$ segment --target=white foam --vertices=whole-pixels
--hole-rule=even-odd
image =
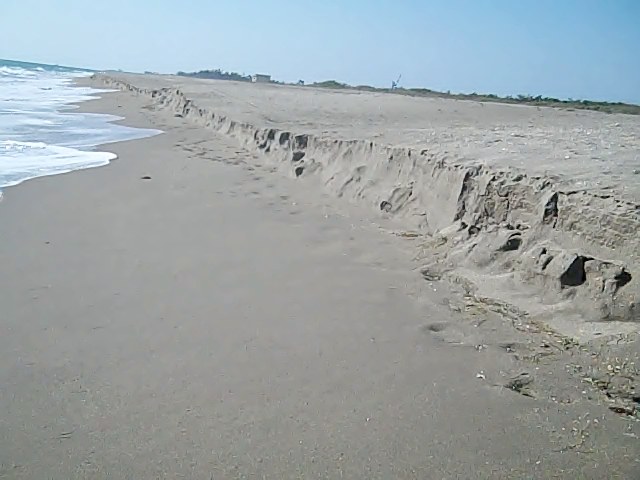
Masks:
[[[47,111],[53,109],[59,109],[73,103],[89,100],[96,94],[111,91],[94,89],[83,87],[76,87],[73,83],[74,75],[50,72],[43,73],[31,72],[35,75],[20,74],[0,76],[0,103],[2,110],[33,111]]]
[[[80,169],[105,165],[116,156],[112,153],[88,151],[98,146],[108,143],[142,138],[161,133],[157,130],[137,129],[111,123],[119,117],[74,112],[73,104],[95,98],[96,94],[111,91],[79,87],[74,84],[74,78],[91,75],[87,72],[78,72],[34,66],[25,69],[11,64],[0,66],[0,188],[17,184],[34,177],[54,175]]]
[[[16,185],[26,180],[42,176],[57,175],[75,170],[103,166],[118,157],[114,154],[107,152],[83,151],[67,147],[50,145],[40,142],[0,141],[0,188]]]
[[[0,66],[0,76],[24,77],[34,77],[38,74],[34,71],[32,71],[18,67]]]

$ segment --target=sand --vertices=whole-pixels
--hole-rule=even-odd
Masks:
[[[120,157],[107,167],[34,180],[6,190],[0,209],[0,306],[0,478],[547,478],[637,478],[639,424],[609,409],[629,405],[598,383],[606,380],[624,392],[629,365],[611,358],[612,372],[606,370],[608,352],[634,354],[633,337],[605,337],[596,363],[590,353],[506,310],[495,309],[436,277],[425,280],[414,254],[425,240],[406,232],[404,217],[385,214],[323,188],[319,175],[286,176],[260,149],[248,148],[240,137],[205,128],[144,96],[121,91],[84,105],[85,110],[121,114],[129,125],[159,128],[166,132],[158,137],[107,146]]]
[[[640,202],[640,177],[634,177],[634,170],[640,169],[640,116],[582,111],[434,98],[422,98],[378,93],[322,89],[318,88],[195,79],[164,75],[131,75],[115,73],[107,77],[143,89],[177,89],[198,107],[207,109],[237,122],[305,134],[328,139],[373,141],[378,144],[413,148],[419,151],[426,148],[432,153],[457,164],[492,166],[497,169],[522,168],[526,173],[559,177],[561,185],[573,189],[581,188],[600,192],[613,189],[630,201]]]
[[[640,283],[634,276],[640,264],[640,156],[640,119],[635,116],[564,110],[360,92],[346,92],[298,87],[201,80],[167,76],[112,74],[95,78],[98,84],[115,86],[153,99],[153,104],[198,125],[231,137],[250,151],[258,152],[287,176],[317,176],[327,192],[375,210],[384,210],[404,223],[405,227],[429,235],[445,248],[430,248],[423,267],[431,274],[464,283],[471,294],[511,305],[570,336],[587,339],[598,334],[636,330],[640,322]]]

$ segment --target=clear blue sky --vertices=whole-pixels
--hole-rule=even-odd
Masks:
[[[337,79],[348,83],[386,86],[402,72],[402,85],[443,90],[505,94],[540,94],[548,96],[628,101],[640,104],[640,0],[323,0],[0,0],[0,58],[106,69],[170,72],[217,68],[247,73],[264,72],[284,81]]]

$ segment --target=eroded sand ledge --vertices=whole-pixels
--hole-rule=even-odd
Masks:
[[[464,283],[467,289],[481,297],[496,299],[534,315],[547,316],[552,312],[576,313],[575,318],[629,322],[640,322],[639,300],[640,204],[636,195],[640,181],[633,164],[634,158],[621,169],[628,185],[600,185],[596,178],[573,182],[565,172],[543,174],[523,168],[470,162],[454,151],[442,151],[436,138],[419,146],[392,146],[364,139],[349,140],[324,134],[305,133],[304,125],[297,131],[236,119],[185,91],[173,77],[157,77],[150,83],[145,76],[94,75],[98,83],[148,97],[159,108],[167,109],[191,122],[235,138],[248,149],[261,152],[266,159],[292,177],[316,175],[334,195],[363,203],[406,221],[407,228],[429,234],[424,254],[426,278],[448,276]],[[628,117],[632,125],[621,137],[632,149],[639,145],[637,119]],[[580,113],[590,117],[613,118],[599,113]],[[206,82],[194,81],[201,89]],[[259,88],[249,84],[241,88]]]

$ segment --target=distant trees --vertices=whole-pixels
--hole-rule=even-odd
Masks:
[[[238,72],[230,72],[224,71],[220,69],[216,69],[212,70],[203,70],[196,72],[183,72],[181,71],[176,74],[179,76],[208,79],[225,80],[251,82],[251,76],[237,73]]]
[[[334,80],[326,80],[328,81],[316,82],[311,85],[315,87],[334,89],[348,89],[352,88],[352,87],[344,83],[339,82]]]

